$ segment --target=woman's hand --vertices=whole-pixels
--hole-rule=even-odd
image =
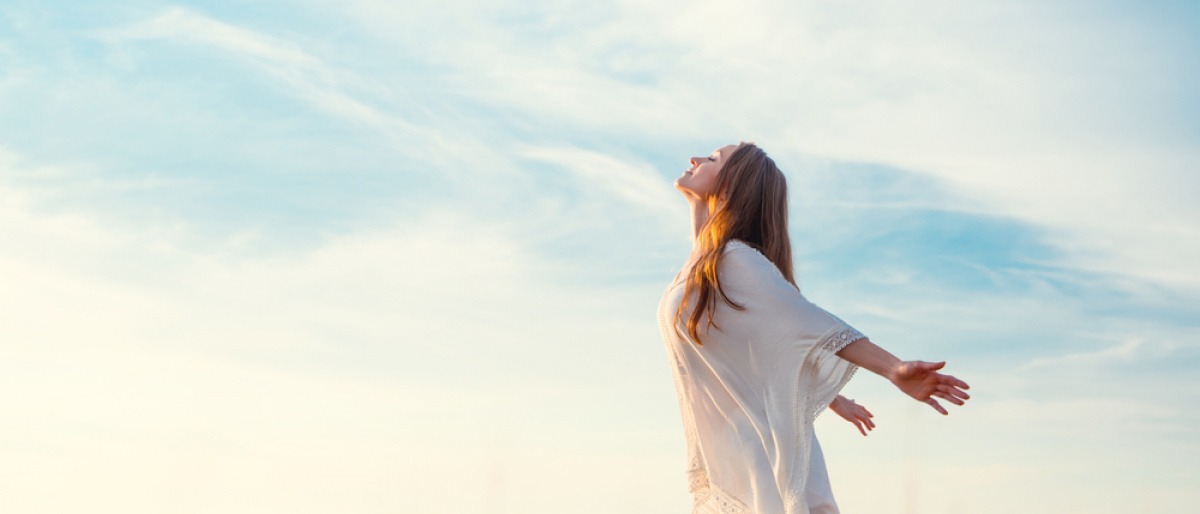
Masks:
[[[934,397],[939,398],[957,405],[962,405],[970,397],[964,390],[969,388],[968,384],[952,376],[936,372],[944,367],[945,362],[934,363],[919,361],[905,361],[896,366],[887,378],[904,393],[917,400],[928,404],[943,415],[949,414]]]
[[[866,437],[868,431],[873,429],[875,425],[871,419],[874,416],[864,407],[857,404],[854,400],[838,395],[829,405],[830,410],[836,413],[843,418],[850,422]]]

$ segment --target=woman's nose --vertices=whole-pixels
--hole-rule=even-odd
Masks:
[[[690,157],[688,161],[693,167],[698,165],[697,162],[702,158],[696,157]]]

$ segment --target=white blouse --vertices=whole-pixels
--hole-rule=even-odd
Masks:
[[[743,241],[733,240],[726,245],[718,270],[723,290],[745,310],[735,310],[718,297],[713,317],[720,329],[707,327],[707,319],[701,319],[701,346],[695,344],[687,334],[683,320],[676,326],[675,315],[683,295],[686,268],[667,289],[660,303],[658,316],[674,379],[683,420],[688,460],[687,476],[694,503],[693,513],[750,514],[789,514],[837,512],[821,453],[813,431],[813,419],[830,403],[858,368],[835,353],[864,335],[806,299],[767,258]],[[689,302],[689,309],[696,305],[694,296]]]

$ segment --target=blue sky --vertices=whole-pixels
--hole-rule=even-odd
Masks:
[[[755,140],[788,173],[797,271],[804,293],[904,358],[942,359],[975,386],[972,403],[943,419],[864,373],[845,392],[876,412],[879,428],[866,440],[837,418],[817,421],[836,493],[846,512],[1177,512],[1197,503],[1200,340],[1200,210],[1200,110],[1193,98],[1200,87],[1200,9],[1188,2],[766,2],[583,2],[564,0],[503,5],[481,2],[125,2],[117,7],[21,1],[0,6],[0,301],[1,496],[14,512],[529,512],[685,512],[688,507],[679,416],[654,316],[659,295],[688,254],[687,209],[670,185],[690,157],[739,140]]]

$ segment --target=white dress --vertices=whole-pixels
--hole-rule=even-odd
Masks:
[[[727,243],[718,271],[723,290],[745,310],[736,310],[718,298],[714,317],[720,329],[709,328],[702,318],[701,347],[689,338],[682,320],[676,326],[675,315],[683,295],[685,272],[668,287],[659,305],[658,317],[674,378],[683,421],[688,460],[688,484],[693,497],[693,513],[750,514],[837,513],[822,453],[813,433],[813,420],[833,399],[858,368],[835,353],[864,335],[806,299],[767,258],[744,242],[734,240]]]

